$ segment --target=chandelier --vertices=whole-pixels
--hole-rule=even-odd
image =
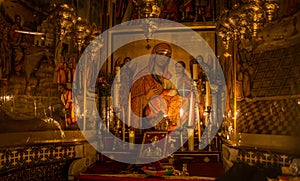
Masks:
[[[62,41],[66,35],[66,34],[70,32],[73,26],[76,21],[76,13],[74,9],[74,8],[67,4],[55,4],[55,3],[50,7],[49,20],[56,25],[57,29],[56,28],[59,38],[59,40]]]
[[[51,7],[50,8],[49,16],[48,18],[50,22],[56,25],[56,30],[59,38],[59,42],[62,43],[62,40],[67,36],[65,35],[70,35],[73,39],[76,47],[77,47],[79,53],[81,52],[82,48],[90,42],[95,38],[94,34],[92,34],[90,25],[88,24],[86,20],[76,14],[76,12],[73,7],[67,4],[59,4],[53,3]]]
[[[141,21],[140,23],[144,32],[144,35],[147,41],[147,45],[146,48],[149,49],[151,48],[149,44],[149,40],[152,38],[153,34],[158,28],[158,20],[155,18],[158,18],[161,12],[161,10],[159,6],[158,5],[158,1],[156,0],[142,0],[137,2],[136,3],[136,10],[138,13],[138,18],[142,20]]]
[[[81,52],[81,50],[83,46],[85,43],[87,37],[91,32],[89,25],[82,17],[78,17],[75,24],[74,29],[75,41],[75,45],[77,46],[79,52]]]
[[[141,18],[158,18],[160,14],[160,8],[159,8],[157,0],[143,0],[139,6],[140,6],[140,13],[139,13]]]
[[[231,10],[224,10],[221,14],[219,19],[219,23],[217,27],[217,34],[222,40],[222,42],[226,50],[228,50],[231,41],[236,40],[251,39],[252,37],[256,37],[258,32],[263,28],[265,24],[272,22],[275,16],[276,11],[279,7],[277,0],[245,0],[240,4],[235,4]]]

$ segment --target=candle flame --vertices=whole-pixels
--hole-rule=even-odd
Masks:
[[[180,112],[180,117],[184,116],[183,115],[184,111],[181,107]]]
[[[224,55],[225,58],[227,58],[231,56],[232,55],[227,52],[225,52]]]

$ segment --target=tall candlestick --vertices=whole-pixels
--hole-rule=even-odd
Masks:
[[[183,125],[182,124],[182,118],[184,111],[181,107],[180,112],[180,121],[179,119],[180,125],[180,129]]]
[[[128,113],[127,118],[128,116],[127,120],[127,124],[129,128],[131,125],[131,113],[130,115],[131,111],[131,93],[130,91],[128,98]]]
[[[109,130],[110,126],[110,114],[108,110],[107,112],[107,132],[109,132],[110,128]]]
[[[101,97],[100,101],[101,99],[101,110],[102,110],[101,114],[101,118],[105,121],[106,121],[106,98],[105,97]]]
[[[184,113],[184,111],[181,107],[180,112],[180,121],[179,119],[180,123],[180,128],[179,126],[180,134],[180,141],[181,149],[179,150],[184,151],[183,135],[183,128],[182,117]]]
[[[122,109],[122,116],[121,121],[123,122],[122,129],[122,139],[125,143],[125,117],[124,119],[125,115],[124,109]]]
[[[120,73],[119,75],[120,67],[118,66],[115,68],[116,80],[118,84],[120,81]]]
[[[208,81],[206,81],[206,105],[207,107],[211,105],[210,100],[210,85]]]
[[[189,113],[188,126],[192,126],[192,120],[193,106],[193,92],[191,92],[190,96],[191,94],[190,100]]]
[[[118,108],[119,106],[119,97],[120,83],[115,83],[114,86],[114,91],[113,89],[114,93],[114,97],[113,98],[114,102],[114,106]]]
[[[106,97],[106,110],[105,108],[106,114],[106,120],[107,132],[109,132],[110,122],[110,117],[109,108],[108,97]]]
[[[194,151],[194,128],[189,128],[187,129],[188,135],[188,151]]]
[[[132,150],[134,149],[135,137],[135,131],[134,130],[130,130],[129,133],[129,149]]]
[[[193,73],[192,71],[193,75],[193,80],[198,80],[198,65],[197,64],[193,64],[192,69]]]
[[[86,81],[87,75],[87,71],[86,68],[82,74],[83,86],[83,117],[84,115],[83,120],[83,131],[87,130],[86,129],[86,123],[87,121],[86,120],[87,116],[86,112],[87,114],[87,79]]]
[[[237,106],[237,59],[238,55],[237,50],[238,50],[237,43],[238,42],[234,41],[233,50],[234,54],[233,59],[233,99],[234,97],[233,104],[233,121],[234,121],[233,130],[234,135],[233,139],[234,143],[236,140],[237,124],[236,114]]]
[[[37,111],[36,100],[34,100],[34,112],[35,118],[37,115]]]
[[[199,104],[197,102],[196,105],[196,109],[195,107],[196,112],[196,116],[197,128],[198,132],[197,130],[198,134],[198,138],[199,148],[200,149],[201,134],[201,130],[200,119]]]
[[[183,139],[183,131],[181,128],[180,133],[180,142],[181,148],[180,149],[181,151],[185,151]]]

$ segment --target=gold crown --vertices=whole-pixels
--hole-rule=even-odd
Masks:
[[[157,51],[156,49],[156,54],[160,55],[164,55],[170,57],[171,57],[171,51],[167,49],[158,49]]]

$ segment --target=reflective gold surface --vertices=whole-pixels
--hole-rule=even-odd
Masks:
[[[224,46],[227,51],[229,48],[230,41],[234,40],[238,40],[249,39],[252,37],[256,37],[258,32],[266,25],[266,23],[270,22],[274,19],[274,15],[276,11],[279,7],[276,0],[249,0],[244,2],[240,4],[235,4],[231,10],[225,10],[221,12],[219,24],[217,27],[217,34],[221,39]]]

